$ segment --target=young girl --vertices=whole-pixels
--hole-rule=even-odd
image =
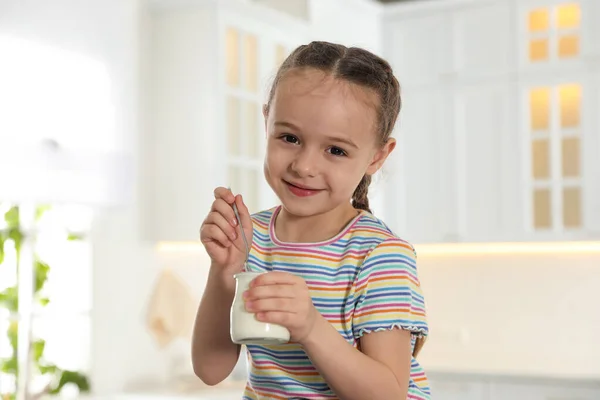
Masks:
[[[430,390],[422,368],[415,359],[428,331],[413,247],[390,231],[384,223],[370,213],[367,193],[371,176],[377,172],[396,145],[390,136],[400,110],[399,84],[387,62],[366,50],[323,42],[313,42],[296,49],[283,63],[277,74],[264,109],[267,143],[264,171],[267,181],[280,200],[282,205],[250,216],[241,195],[234,195],[225,188],[217,188],[212,208],[202,225],[200,238],[212,260],[206,288],[200,304],[194,330],[192,356],[195,373],[208,385],[217,384],[228,376],[238,361],[241,347],[231,342],[229,331],[229,312],[235,289],[233,275],[241,270],[246,258],[242,234],[253,241],[246,270],[266,272],[255,279],[244,296],[246,308],[260,320],[285,326],[291,333],[290,343],[282,345],[248,345],[249,376],[243,399],[430,399]],[[239,229],[232,206],[235,202],[239,210],[244,232]]]

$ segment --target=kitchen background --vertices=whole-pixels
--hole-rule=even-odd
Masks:
[[[199,225],[207,212],[215,185],[228,185],[245,196],[253,211],[272,206],[275,200],[262,179],[263,134],[260,107],[278,65],[293,47],[316,38],[366,47],[391,61],[403,88],[403,108],[396,133],[400,146],[370,190],[373,209],[400,235],[416,245],[432,334],[419,358],[431,377],[434,399],[600,400],[600,47],[600,0],[426,0],[404,1],[345,0],[0,0],[0,212],[0,398],[29,399],[22,387],[35,394],[58,390],[63,398],[116,399],[238,399],[246,370],[243,362],[219,388],[205,388],[193,375],[189,358],[189,333],[209,265],[197,238]]]

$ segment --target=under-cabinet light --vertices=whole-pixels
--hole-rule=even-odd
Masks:
[[[534,254],[600,254],[600,241],[592,242],[575,241],[573,242],[512,242],[490,243],[454,243],[422,244],[414,243],[418,255],[429,256],[451,256],[474,255],[489,255]],[[161,252],[205,252],[202,244],[198,242],[159,242],[156,249]]]

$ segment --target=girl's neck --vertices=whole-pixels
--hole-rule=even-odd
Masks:
[[[348,207],[342,206],[325,213],[306,217],[304,216],[296,216],[287,212],[283,206],[276,217],[274,229],[277,239],[283,242],[294,243],[316,243],[326,241],[332,238],[339,233],[361,212],[348,204]]]

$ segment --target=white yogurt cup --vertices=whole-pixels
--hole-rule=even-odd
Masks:
[[[243,293],[249,289],[250,282],[255,278],[263,273],[261,272],[241,272],[233,276],[236,280],[236,289],[234,298],[230,312],[230,330],[231,340],[237,344],[259,344],[263,345],[288,343],[290,339],[290,333],[287,328],[280,325],[258,321],[253,313],[247,311],[244,304]]]

